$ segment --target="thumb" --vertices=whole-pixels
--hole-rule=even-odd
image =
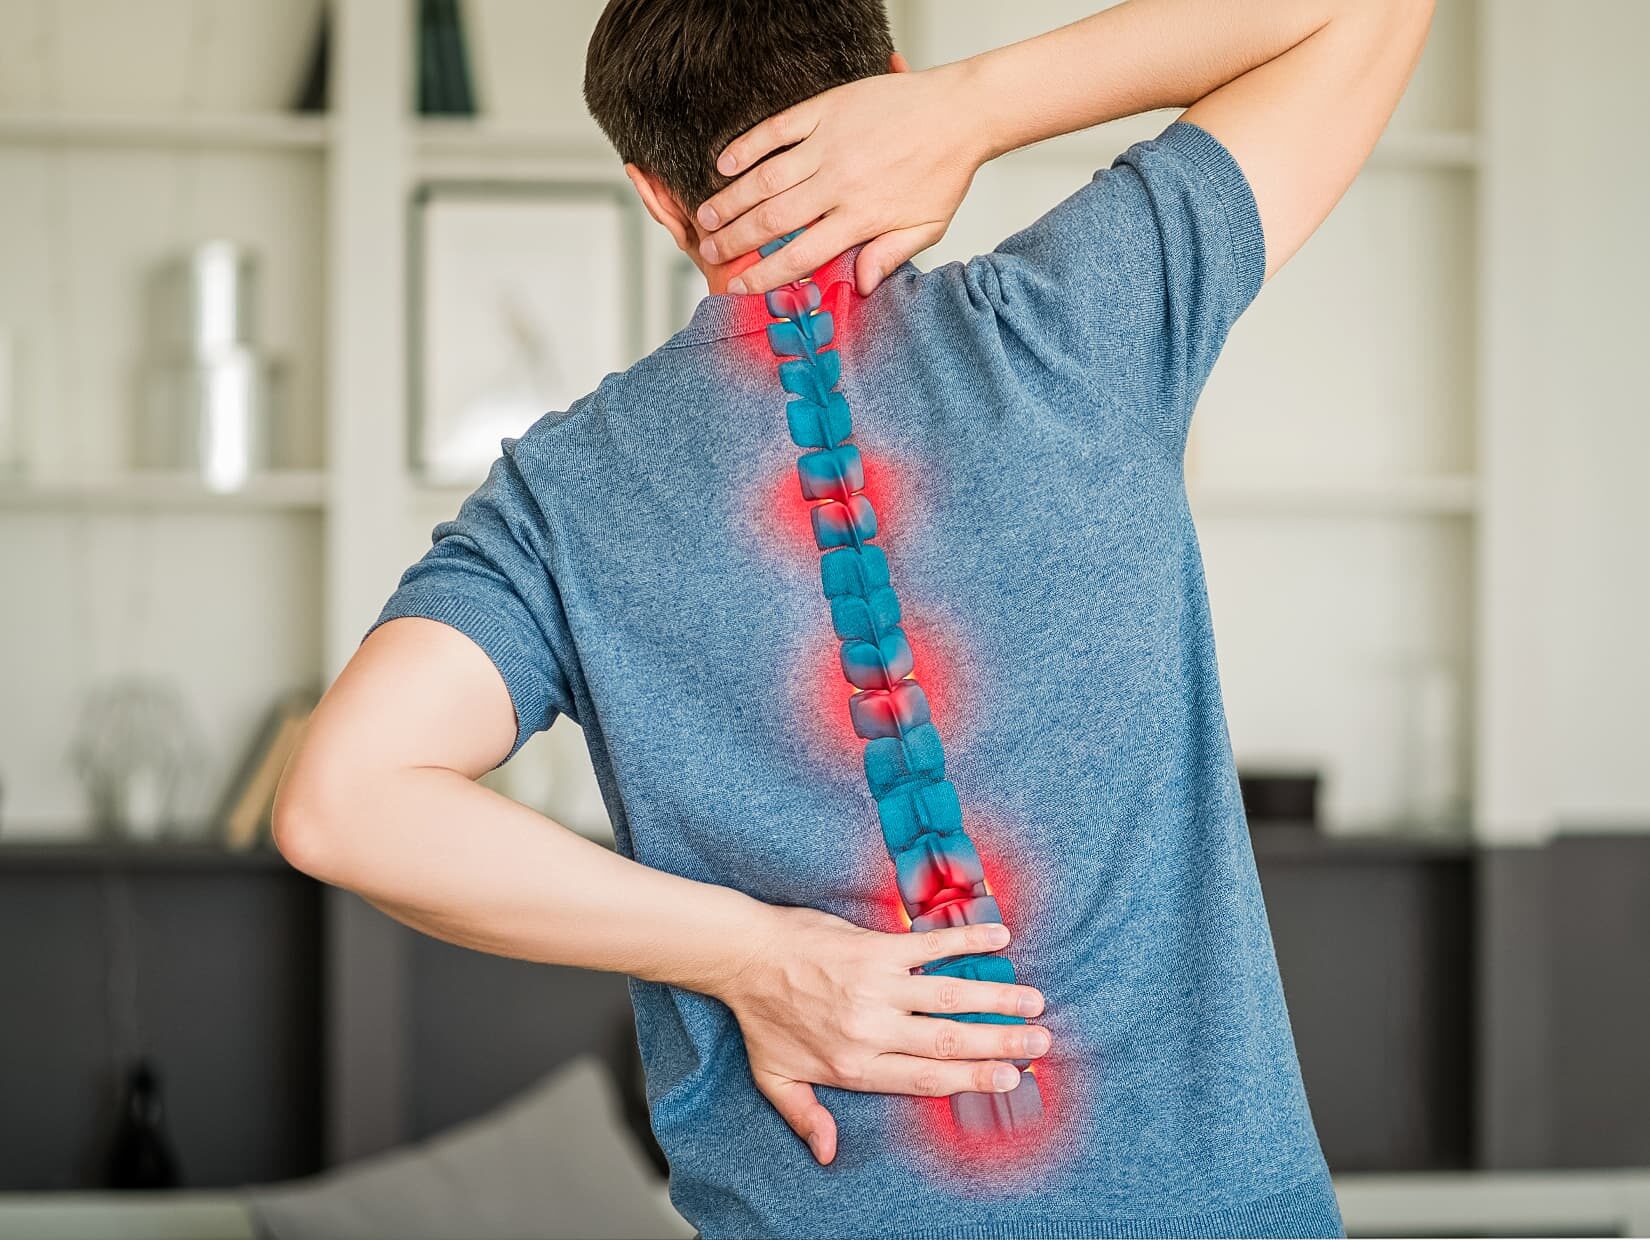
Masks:
[[[818,1101],[813,1088],[808,1084],[758,1070],[754,1075],[757,1087],[796,1134],[806,1142],[817,1161],[822,1165],[830,1163],[835,1157],[837,1136],[835,1122],[829,1111]]]
[[[866,244],[859,253],[856,263],[856,289],[861,296],[867,296],[899,265],[940,240],[945,231],[945,223],[936,221],[881,234]]]

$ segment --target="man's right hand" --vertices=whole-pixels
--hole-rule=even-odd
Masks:
[[[936,1014],[989,1013],[1031,1018],[1043,1011],[1043,996],[1031,987],[915,974],[911,970],[939,958],[996,951],[1009,943],[1009,931],[1000,924],[953,927],[914,934],[888,934],[864,929],[830,914],[807,908],[766,907],[762,929],[736,973],[715,991],[739,1019],[756,1085],[823,1165],[833,1160],[837,1145],[835,1121],[813,1092],[816,1084],[861,1091],[936,1096],[965,1092],[1006,1092],[1018,1084],[1019,1072],[1009,1060],[1038,1059],[1050,1046],[1048,1030],[1035,1025],[955,1021]]]

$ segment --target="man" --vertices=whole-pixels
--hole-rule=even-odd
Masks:
[[[1234,318],[1325,217],[1369,153],[1420,53],[1429,0],[1141,0],[955,65],[906,73],[877,0],[795,5],[739,0],[612,0],[591,41],[585,93],[648,209],[703,270],[712,294],[668,344],[513,443],[401,585],[317,712],[280,795],[276,833],[292,862],[423,930],[482,950],[630,974],[655,1130],[672,1164],[672,1199],[705,1236],[1326,1235],[1342,1226],[1301,1085],[1226,736],[1202,573],[1179,470],[1192,407]],[[854,752],[831,730],[845,705],[822,663],[835,647],[813,547],[775,498],[796,485],[761,291],[812,272],[833,310],[856,442],[886,492],[877,503],[921,678],[947,737],[947,766],[1009,924],[905,934],[890,910],[891,875]],[[1187,113],[991,254],[924,274],[904,260],[942,234],[980,163],[1014,146],[1169,105]],[[473,782],[563,712],[583,725],[620,847],[602,850]],[[1018,1063],[1034,1063],[1048,1113],[1034,1140],[974,1150],[936,1127],[935,1096],[1014,1089]],[[1022,984],[957,981],[913,972],[927,961],[1007,946]],[[755,248],[802,225],[804,235],[760,262]],[[947,1020],[987,1012],[1022,1023]]]

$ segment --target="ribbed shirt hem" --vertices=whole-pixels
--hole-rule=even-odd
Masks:
[[[1129,1240],[1156,1238],[1251,1237],[1344,1237],[1344,1229],[1331,1180],[1326,1171],[1254,1201],[1203,1214],[1146,1218],[1103,1218],[1064,1220],[1023,1217],[1016,1220],[913,1229],[900,1224],[878,1234],[909,1240]],[[703,1240],[713,1240],[717,1233],[703,1232]]]
[[[502,676],[516,712],[517,734],[507,761],[542,725],[549,708],[549,699],[534,663],[522,648],[517,633],[482,606],[452,593],[414,590],[397,591],[366,635],[390,620],[401,618],[424,618],[448,625],[471,639],[487,655]]]
[[[1223,144],[1206,130],[1187,122],[1176,122],[1168,126],[1157,141],[1175,148],[1209,181],[1222,208],[1230,237],[1232,257],[1239,280],[1245,306],[1258,294],[1265,277],[1266,260],[1264,234],[1251,186],[1234,158]]]

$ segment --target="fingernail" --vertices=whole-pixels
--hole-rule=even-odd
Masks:
[[[749,290],[743,278],[736,277],[729,282],[728,291],[734,294],[744,294]]]
[[[1039,1028],[1030,1030],[1027,1037],[1028,1047],[1032,1055],[1040,1056],[1048,1051],[1051,1045],[1051,1035],[1045,1030]]]
[[[712,262],[716,261],[716,247],[715,242],[707,238],[701,242],[699,249],[702,257],[706,260]]]
[[[1042,1008],[1041,999],[1027,995],[1020,998],[1018,1004],[1019,1015],[1032,1016],[1038,1014]]]
[[[1015,1088],[1019,1079],[1019,1072],[1011,1066],[1000,1066],[994,1069],[992,1081],[994,1088],[1001,1092],[1006,1092]]]
[[[725,154],[718,160],[717,167],[720,172],[725,175],[731,175],[736,169],[736,160],[730,155]]]
[[[1006,925],[997,924],[986,928],[986,940],[991,946],[1000,947],[1006,945],[1010,939],[1010,933]]]
[[[698,217],[701,224],[708,228],[715,228],[719,222],[719,218],[715,210],[707,204],[700,207]]]
[[[806,1139],[808,1145],[810,1149],[817,1161],[822,1160],[821,1149],[821,1140],[818,1131],[809,1133]]]

